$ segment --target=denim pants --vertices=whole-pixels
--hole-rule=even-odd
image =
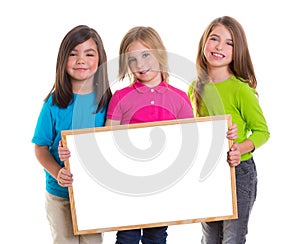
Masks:
[[[212,222],[205,222],[201,223],[202,227],[203,235],[201,243],[204,244],[242,244],[246,242],[246,236],[248,232],[248,222],[250,214],[252,208],[256,198],[257,188],[257,175],[255,163],[252,157],[249,160],[243,161],[235,168],[236,176],[237,203],[238,211],[238,219]]]
[[[140,239],[143,244],[166,244],[167,234],[167,226],[162,227],[149,228],[130,230],[118,231],[117,233],[117,237],[116,244],[136,244],[140,243]]]

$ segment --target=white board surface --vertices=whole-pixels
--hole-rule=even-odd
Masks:
[[[73,175],[74,180],[73,186],[69,187],[74,230],[75,234],[93,233],[138,228],[191,223],[224,219],[237,218],[234,171],[226,162],[229,145],[226,135],[230,116],[204,118],[151,123],[113,127],[105,127],[87,130],[66,131],[62,133],[64,142],[71,152],[71,158],[66,163]]]

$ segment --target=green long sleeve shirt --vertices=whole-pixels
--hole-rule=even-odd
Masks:
[[[256,150],[268,140],[270,135],[267,124],[254,89],[250,87],[247,83],[242,82],[232,75],[229,79],[222,82],[213,83],[209,83],[205,85],[202,96],[200,116],[211,116],[227,114],[231,114],[233,123],[237,124],[238,132],[238,138],[234,141],[240,143],[248,139],[252,141]],[[195,82],[190,85],[188,89],[188,95],[193,106],[194,113],[196,116],[196,111],[194,101],[194,96],[193,91]],[[246,160],[252,157],[252,152],[249,152],[241,155],[241,161]]]

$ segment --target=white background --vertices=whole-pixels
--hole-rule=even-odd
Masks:
[[[62,39],[69,30],[79,24],[86,24],[96,29],[102,37],[109,61],[117,57],[120,42],[125,33],[134,26],[139,25],[152,26],[159,32],[168,50],[194,62],[200,37],[204,29],[212,19],[225,15],[235,17],[244,27],[248,38],[249,46],[258,79],[258,92],[260,96],[260,103],[264,111],[271,134],[270,141],[255,152],[259,180],[258,195],[249,223],[248,243],[295,243],[298,238],[299,226],[295,223],[299,217],[299,185],[298,132],[299,80],[298,75],[300,50],[298,9],[294,0],[278,1],[237,1],[231,0],[199,1],[112,1],[80,1],[76,0],[52,1],[17,0],[2,2],[0,13],[1,33],[0,44],[1,94],[0,98],[1,112],[2,147],[1,174],[0,180],[1,194],[0,209],[1,239],[11,243],[51,243],[50,230],[45,216],[44,203],[45,184],[43,170],[35,158],[31,141],[37,119],[43,100],[54,83],[57,52]],[[169,243],[200,243],[201,233],[201,224],[191,224],[169,228]],[[105,243],[113,243],[115,233],[106,233]],[[174,83],[175,87],[183,85]]]

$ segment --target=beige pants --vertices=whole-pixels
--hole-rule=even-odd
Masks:
[[[79,235],[74,235],[72,222],[71,215],[70,204],[69,200],[64,198],[58,197],[48,193],[46,193],[46,204],[45,204],[47,215],[51,230],[53,241],[54,244],[97,244],[101,244],[103,238],[101,233],[97,234]]]

